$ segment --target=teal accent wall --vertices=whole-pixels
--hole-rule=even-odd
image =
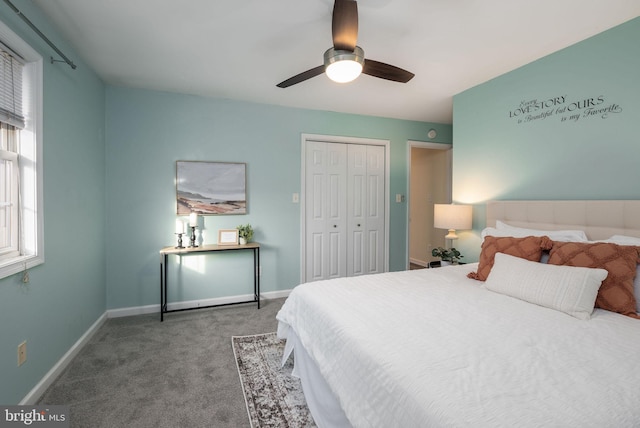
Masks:
[[[477,204],[474,210],[474,232],[463,232],[457,245],[463,250],[467,261],[477,259],[480,248],[479,232],[485,226],[484,203],[489,200],[636,199],[640,198],[640,141],[638,137],[638,120],[640,116],[640,81],[637,74],[640,69],[640,17],[623,24],[454,96],[453,197],[456,202]]]
[[[0,2],[0,19],[44,57],[43,123],[44,149],[44,225],[45,263],[30,270],[30,283],[22,284],[20,274],[0,279],[0,404],[18,403],[105,311],[106,303],[105,252],[105,165],[104,132],[105,99],[104,84],[57,34],[35,6],[25,1],[15,1],[16,6],[69,57],[79,66],[75,71],[63,63],[50,64],[49,58],[56,55],[6,4]],[[17,368],[17,345],[27,340],[27,362]]]
[[[437,129],[439,142],[451,142],[451,126],[438,124],[308,110],[111,86],[107,86],[107,231],[107,308],[122,308],[159,304],[159,251],[162,247],[175,244],[175,161],[180,160],[196,160],[247,163],[248,211],[246,215],[205,216],[200,218],[206,244],[216,243],[218,230],[251,223],[255,230],[254,240],[261,243],[261,290],[265,292],[291,289],[300,283],[300,204],[292,203],[292,193],[301,193],[301,137],[303,133],[391,140],[390,215],[390,270],[405,270],[407,261],[406,225],[406,203],[395,203],[395,193],[407,193],[407,140],[424,140],[429,129]],[[169,269],[170,300],[194,300],[253,293],[251,253],[239,254],[188,256],[180,259],[171,255]]]

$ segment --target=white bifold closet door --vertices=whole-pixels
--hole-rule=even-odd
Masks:
[[[306,151],[305,179],[306,245],[305,251],[306,281],[384,272],[384,261],[385,211],[384,206],[385,160],[384,147],[373,145],[347,144],[308,141]]]

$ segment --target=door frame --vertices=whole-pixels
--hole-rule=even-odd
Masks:
[[[300,283],[306,282],[306,172],[306,150],[308,141],[315,141],[331,143],[384,146],[385,159],[384,198],[385,222],[384,247],[384,272],[389,272],[389,228],[390,206],[390,140],[340,136],[302,133],[301,136],[301,182],[299,204],[300,202]]]
[[[412,140],[407,140],[407,195],[411,195],[411,153],[414,148],[420,149],[443,150],[447,151],[450,171],[452,174],[452,154],[453,145],[450,143],[441,143],[427,142]],[[411,198],[407,196],[406,225],[406,253],[405,257],[407,266],[406,269],[410,268],[411,261],[410,256],[410,228]],[[452,175],[450,174],[447,181],[447,192],[449,196],[448,200],[449,204],[452,200]]]

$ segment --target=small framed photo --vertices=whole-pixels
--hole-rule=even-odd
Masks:
[[[218,245],[237,245],[239,237],[237,229],[220,229],[218,233]]]

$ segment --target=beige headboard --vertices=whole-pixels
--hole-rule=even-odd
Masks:
[[[623,235],[640,237],[640,200],[573,200],[569,201],[489,201],[486,206],[486,225],[493,228],[497,219],[514,226],[546,230],[571,229],[577,229],[584,230],[590,240],[605,239],[613,235]]]

